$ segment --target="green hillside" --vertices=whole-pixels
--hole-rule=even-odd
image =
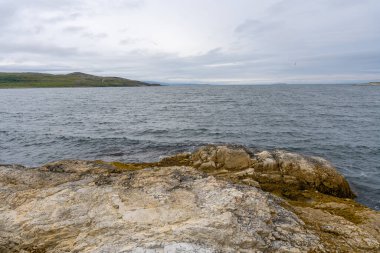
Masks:
[[[68,74],[64,75],[59,75],[36,73],[0,73],[0,88],[37,88],[60,87],[129,87],[152,86],[159,86],[157,85],[123,78],[115,77],[104,77],[96,76],[78,72]]]

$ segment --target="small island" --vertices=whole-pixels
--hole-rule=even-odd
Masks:
[[[159,86],[159,84],[154,84],[133,80],[117,77],[104,77],[87,74],[79,72],[76,72],[68,74],[59,74],[59,75],[40,73],[0,73],[0,88],[50,88],[73,87],[132,87],[155,86]]]

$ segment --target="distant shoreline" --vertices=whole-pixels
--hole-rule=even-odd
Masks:
[[[60,75],[37,73],[0,73],[0,89],[10,89],[33,88],[75,88],[98,87],[138,87],[161,86],[160,84],[154,84],[140,81],[117,77],[104,77],[86,74],[79,72],[69,73],[71,74]]]
[[[355,84],[353,85],[355,86],[380,86],[380,82],[367,82],[369,83]]]

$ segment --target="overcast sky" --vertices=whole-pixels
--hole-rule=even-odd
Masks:
[[[353,81],[380,80],[380,0],[168,0],[0,0],[0,71],[16,72],[25,71],[64,73],[79,71],[100,75],[114,75],[141,80],[152,80],[164,82],[187,83],[249,84],[282,82],[295,83],[331,83]]]

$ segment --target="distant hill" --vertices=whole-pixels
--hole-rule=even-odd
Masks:
[[[0,73],[0,88],[38,88],[61,87],[130,87],[153,86],[160,86],[157,84],[152,84],[139,81],[133,80],[117,77],[103,77],[77,72],[72,73],[63,75],[58,75],[38,73]]]

